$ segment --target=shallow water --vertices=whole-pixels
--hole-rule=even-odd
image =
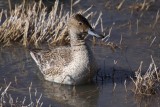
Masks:
[[[132,87],[132,83],[129,76],[134,77],[134,71],[136,71],[139,66],[140,62],[143,61],[143,66],[142,70],[144,73],[149,66],[151,59],[151,54],[154,59],[157,66],[160,66],[160,38],[158,28],[159,30],[160,20],[157,24],[153,30],[149,25],[153,25],[157,13],[158,7],[153,10],[143,11],[134,11],[132,14],[128,6],[134,2],[132,1],[126,1],[121,10],[117,11],[115,7],[119,2],[118,0],[110,1],[110,5],[106,6],[107,4],[106,0],[92,0],[84,1],[82,0],[74,9],[78,10],[81,9],[83,10],[87,8],[91,5],[94,5],[92,10],[97,12],[97,17],[100,11],[104,12],[103,13],[103,24],[107,27],[106,33],[111,26],[113,27],[109,41],[113,42],[118,45],[122,49],[117,49],[114,53],[110,48],[103,46],[92,46],[95,56],[99,65],[100,69],[97,76],[97,81],[94,77],[94,83],[75,87],[71,86],[65,86],[45,81],[39,71],[36,65],[30,56],[29,51],[18,45],[3,48],[1,45],[0,52],[0,87],[3,87],[1,91],[2,92],[7,84],[12,81],[11,88],[7,91],[14,99],[19,98],[18,101],[22,101],[26,95],[26,105],[30,102],[29,89],[28,87],[32,84],[31,92],[32,96],[32,100],[35,101],[42,93],[42,99],[39,101],[42,102],[44,107],[51,105],[54,107],[72,106],[81,107],[107,107],[105,106],[120,107],[145,107],[158,107],[160,106],[159,102],[160,100],[158,96],[154,96],[147,98],[137,98],[131,91]],[[8,6],[7,1],[3,0],[0,0],[0,8],[6,9]],[[70,3],[65,1],[61,1],[64,5],[65,8],[69,9]],[[150,45],[155,36],[157,38],[150,47]],[[126,79],[127,90],[125,88],[124,83]],[[51,6],[51,4],[46,1],[46,5]],[[137,29],[137,20],[139,21],[138,31]],[[96,27],[100,32],[100,25]],[[119,44],[122,36],[122,45]],[[114,64],[114,61],[117,61],[117,64]],[[14,2],[18,3],[18,0]]]

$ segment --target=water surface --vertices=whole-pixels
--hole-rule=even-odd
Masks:
[[[32,93],[32,100],[35,101],[42,93],[42,99],[39,101],[42,102],[44,107],[52,105],[54,107],[62,107],[66,106],[71,107],[104,107],[108,106],[117,107],[145,107],[159,107],[159,101],[160,101],[158,96],[154,96],[147,98],[138,98],[133,94],[131,90],[133,85],[129,77],[134,77],[134,73],[137,69],[141,61],[143,61],[143,66],[142,71],[145,72],[148,68],[151,61],[151,54],[154,59],[157,66],[160,66],[160,38],[158,29],[160,24],[160,21],[156,24],[155,28],[151,28],[155,20],[156,14],[159,7],[146,11],[131,11],[128,7],[133,4],[133,1],[126,0],[125,4],[122,6],[122,10],[116,10],[115,8],[119,1],[117,0],[113,1],[99,0],[97,3],[97,0],[90,0],[84,1],[82,0],[75,8],[74,6],[74,11],[79,10],[84,10],[92,5],[93,5],[92,11],[97,11],[97,17],[100,12],[103,12],[103,23],[106,28],[106,32],[108,32],[109,28],[113,27],[109,41],[113,42],[121,47],[114,52],[108,47],[104,46],[91,46],[97,60],[100,70],[95,78],[93,83],[74,87],[72,86],[65,86],[45,81],[34,61],[32,59],[29,53],[29,51],[21,46],[17,45],[6,47],[0,46],[0,87],[3,87],[1,91],[4,90],[5,86],[11,82],[11,89],[7,92],[12,95],[13,99],[19,98],[18,101],[20,102],[26,95],[26,106],[30,101],[29,87],[32,83],[31,95]],[[8,9],[8,3],[4,0],[0,0],[0,9]],[[65,1],[61,0],[61,3],[63,3],[65,8],[69,10],[70,8],[70,3]],[[52,7],[51,1],[45,1],[45,3],[48,7]],[[155,36],[157,38],[150,47],[150,45]],[[11,4],[18,3],[20,2],[17,0]],[[124,85],[126,79],[127,90]],[[97,26],[97,30],[101,31],[100,30],[100,26]],[[106,5],[109,1],[111,5]],[[116,60],[118,64],[113,64]],[[138,22],[138,31],[137,28],[137,20]],[[122,39],[122,44],[119,43]]]

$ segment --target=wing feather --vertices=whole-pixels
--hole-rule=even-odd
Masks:
[[[71,61],[71,51],[70,47],[58,47],[60,48],[56,48],[51,50],[42,51],[42,50],[37,51],[35,50],[36,51],[31,51],[30,53],[32,57],[35,61],[42,73],[45,74],[52,73],[52,74],[56,73],[56,74],[61,71],[62,71],[62,69],[63,67],[68,65]]]

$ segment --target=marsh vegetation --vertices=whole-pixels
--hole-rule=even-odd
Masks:
[[[19,4],[11,5],[12,3],[7,4],[9,8],[7,13],[6,9],[1,10],[0,17],[1,26],[0,27],[0,41],[1,45],[0,54],[0,69],[1,73],[0,86],[0,93],[1,95],[0,106],[24,106],[37,107],[54,105],[55,106],[63,106],[66,104],[69,106],[77,106],[75,105],[84,106],[110,106],[114,105],[125,106],[129,106],[134,104],[128,101],[135,101],[134,106],[143,106],[142,103],[148,107],[155,103],[155,107],[159,105],[158,100],[159,102],[160,86],[160,71],[158,67],[160,66],[160,43],[159,45],[160,37],[159,27],[160,25],[160,17],[158,1],[148,0],[127,1],[125,0],[117,1],[107,0],[109,1],[102,0],[102,3],[99,3],[95,0],[86,1],[84,6],[84,1],[80,0],[65,2],[57,0],[53,2],[50,10],[45,3],[41,1],[27,3],[24,1]],[[87,18],[94,28],[98,29],[105,38],[101,40],[97,40],[94,38],[89,38],[92,43],[93,50],[94,52],[100,68],[94,79],[94,85],[81,86],[77,87],[67,86],[57,86],[57,84],[52,84],[43,80],[39,72],[29,54],[29,48],[35,48],[50,47],[62,45],[69,45],[69,39],[67,25],[67,20],[75,13],[80,13]],[[124,103],[113,103],[119,100]],[[150,101],[154,96],[156,99]]]

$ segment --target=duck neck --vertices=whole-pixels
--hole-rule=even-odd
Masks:
[[[85,41],[82,36],[84,35],[82,34],[77,34],[74,32],[70,31],[70,41],[71,47],[79,46],[83,46],[86,45]]]

